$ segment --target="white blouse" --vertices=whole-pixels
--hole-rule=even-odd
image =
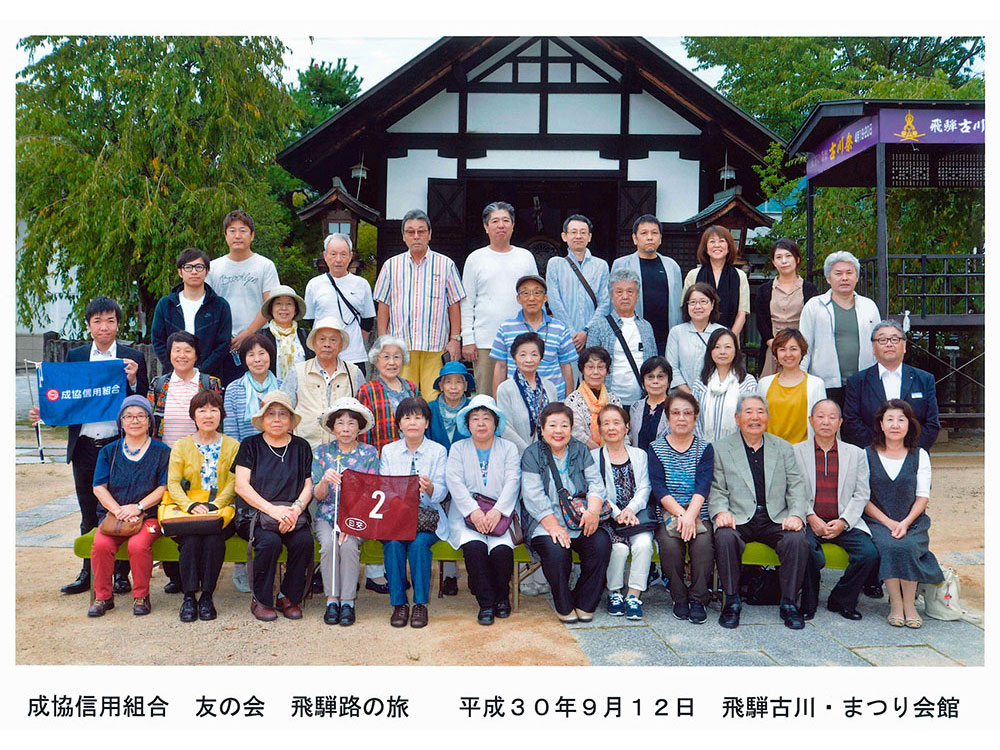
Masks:
[[[918,462],[916,492],[916,497],[930,497],[932,474],[931,463],[928,453],[921,447],[918,451]],[[902,468],[905,458],[895,459],[889,458],[878,452],[879,458],[886,473],[891,480],[895,480]]]

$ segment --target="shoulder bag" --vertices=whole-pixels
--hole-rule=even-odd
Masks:
[[[567,530],[579,530],[583,528],[582,517],[588,506],[587,492],[578,490],[572,497],[563,485],[551,451],[544,443],[542,449],[546,455],[553,481],[556,486],[558,502]],[[611,516],[611,508],[605,499],[602,507],[602,511],[599,517],[599,523],[608,520]]]
[[[641,378],[639,369],[621,330],[614,318],[612,314],[606,316],[607,321],[622,347],[628,361],[639,386],[643,398],[647,395]],[[641,345],[641,337],[640,339],[640,347]]]
[[[598,306],[598,301],[595,293],[582,273],[582,271],[572,257],[567,257],[567,262],[579,280],[590,297],[596,309]]]

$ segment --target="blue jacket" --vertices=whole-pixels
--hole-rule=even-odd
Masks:
[[[441,410],[441,403],[444,397],[439,395],[438,397],[428,403],[431,413],[431,418],[427,433],[427,436],[432,440],[444,446],[449,451],[453,442],[449,437],[445,428]],[[464,436],[459,433],[456,426],[455,436],[456,440],[462,440]],[[465,398],[463,403],[468,403],[469,398]]]
[[[221,378],[224,359],[229,356],[232,327],[230,306],[224,298],[216,294],[209,285],[205,284],[205,297],[195,316],[195,332],[200,348],[200,356],[196,365],[201,372]],[[177,284],[170,293],[159,300],[155,309],[151,330],[152,344],[165,373],[173,372],[166,343],[169,336],[176,331],[184,330],[184,319],[179,297],[184,284]]]
[[[873,438],[873,423],[876,411],[886,399],[877,364],[850,376],[845,387],[843,421],[841,436],[848,442],[862,448],[871,446]],[[903,363],[902,367],[900,397],[912,407],[916,418],[921,425],[920,447],[928,451],[936,440],[940,427],[935,381],[932,374]]]

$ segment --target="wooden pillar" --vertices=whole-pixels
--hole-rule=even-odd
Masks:
[[[812,275],[814,263],[814,190],[812,182],[808,180],[806,182],[806,213],[807,217],[806,252],[807,257],[806,278],[812,282]]]
[[[877,234],[877,297],[876,301],[883,319],[888,316],[888,263],[887,240],[886,187],[886,148],[884,143],[878,143],[876,147],[876,172],[877,204],[876,208]]]

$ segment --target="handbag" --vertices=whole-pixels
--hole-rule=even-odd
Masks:
[[[499,537],[504,535],[510,529],[513,545],[517,545],[523,542],[523,535],[520,522],[517,513],[513,513],[509,516],[501,516],[500,520],[488,535]],[[477,492],[471,495],[483,513],[493,510],[496,504],[496,500]],[[471,514],[465,517],[465,523],[467,527],[475,531],[477,530],[471,520]]]
[[[279,533],[279,522],[268,514],[261,513],[258,509],[257,524],[261,529],[277,533]],[[296,531],[306,526],[310,523],[310,518],[307,510],[303,509],[296,520],[295,527],[290,531]],[[271,501],[272,504],[284,507],[291,507],[294,502]]]
[[[776,567],[770,566],[763,566],[745,565],[743,569],[739,587],[742,598],[749,605],[778,605],[781,600],[781,591],[778,571]]]
[[[419,505],[417,511],[417,532],[436,532],[440,517],[439,513],[437,509]]]
[[[552,479],[556,486],[559,507],[568,530],[579,530],[583,528],[582,517],[589,505],[586,492],[580,491],[571,496],[562,484],[561,479],[552,454],[547,445],[542,448],[546,454]],[[602,511],[599,518],[599,523],[608,520],[611,516],[611,508],[605,499],[602,507]]]
[[[144,515],[133,521],[122,521],[109,512],[100,523],[98,528],[104,534],[109,536],[124,537],[132,536],[138,533],[143,527]]]
[[[938,584],[920,583],[917,588],[917,594],[923,597],[926,617],[943,621],[962,620],[978,623],[979,619],[962,608],[960,598],[960,584],[958,575],[953,568],[946,567],[942,569],[944,581]]]
[[[646,531],[654,531],[659,524],[659,522],[653,515],[650,509],[650,501],[635,514],[639,524],[631,526],[620,524],[614,519],[610,519],[610,525],[613,531],[617,536],[627,538]],[[605,470],[606,466],[604,449],[599,450],[599,464],[602,477],[605,477]]]
[[[190,499],[196,504],[203,504],[209,507],[212,512],[200,514],[187,512],[174,503],[161,503],[158,509],[158,518],[162,532],[166,536],[196,536],[218,534],[232,521],[235,515],[235,509],[230,505],[220,509],[213,505],[217,489],[205,490],[191,490],[189,480],[183,480],[181,484]]]

